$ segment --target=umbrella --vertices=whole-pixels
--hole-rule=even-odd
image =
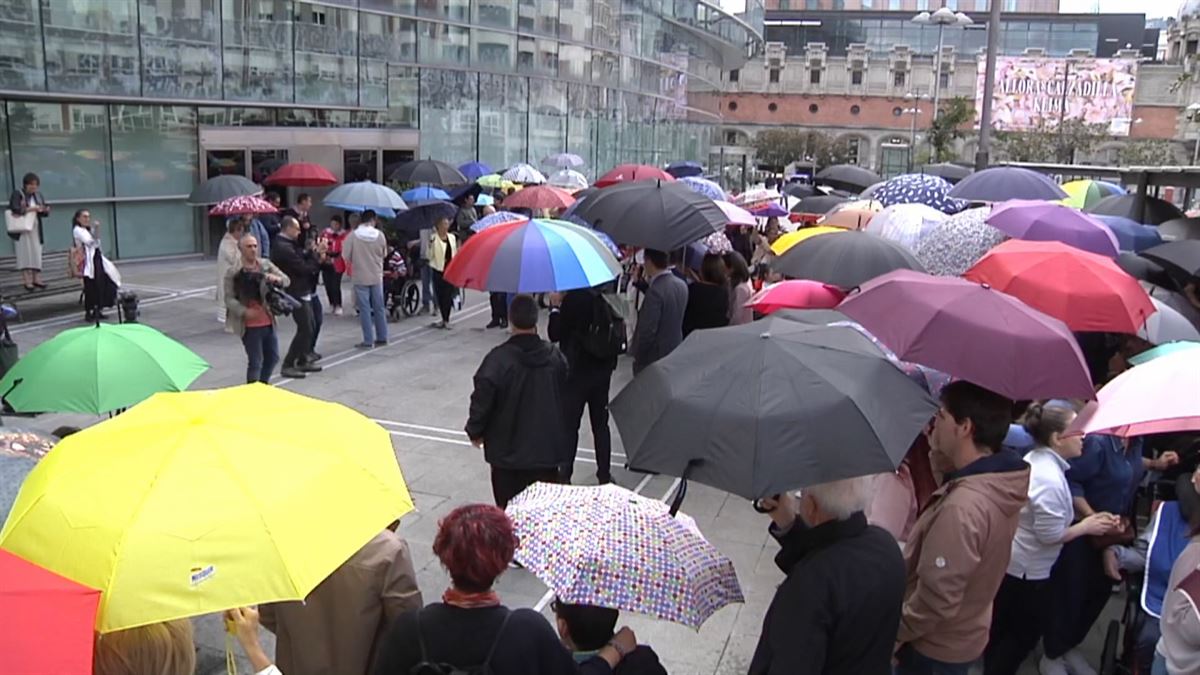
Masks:
[[[796,205],[791,208],[791,213],[805,213],[821,215],[828,212],[838,205],[852,200],[848,198],[832,195],[817,195],[815,196],[802,198]]]
[[[287,160],[279,157],[268,158],[253,165],[252,176],[256,181],[266,183],[265,178],[287,164]]]
[[[419,206],[432,201],[449,201],[452,197],[445,191],[435,187],[422,186],[413,188],[401,193],[401,197],[409,208]]]
[[[420,184],[427,184],[443,186],[461,185],[469,182],[465,175],[452,165],[438,160],[428,159],[416,159],[400,165],[388,177],[388,181],[415,185]]]
[[[884,186],[888,182],[885,180],[872,184],[857,194],[858,198],[863,199],[873,199],[876,192]]]
[[[510,502],[507,509],[520,544],[514,559],[549,586],[561,602],[591,605],[645,614],[698,629],[708,617],[724,606],[745,601],[732,562],[705,540],[690,517],[671,514],[664,502],[644,497],[616,485],[576,486],[536,483]],[[579,542],[565,547],[564,542]]]
[[[331,201],[326,198],[322,200],[324,205],[328,207],[352,212],[361,213],[367,210],[372,210],[380,217],[389,219],[396,218],[398,214],[397,211],[387,207],[367,207],[360,204],[352,204],[343,202]]]
[[[546,156],[542,160],[543,165],[551,166],[562,169],[570,169],[583,166],[585,162],[579,155],[571,153],[564,152]]]
[[[878,174],[863,167],[847,164],[829,166],[815,175],[814,182],[856,193],[882,180]]]
[[[1196,373],[1200,372],[1200,349],[1175,349],[1172,353],[1136,366],[1118,375],[1101,388],[1096,394],[1097,402],[1093,410],[1082,412],[1073,427],[1081,428],[1086,433],[1104,433],[1126,437],[1165,433],[1190,432],[1200,430],[1200,396],[1195,395]]]
[[[946,213],[922,204],[897,204],[883,209],[868,222],[864,230],[896,242],[915,252],[926,234],[947,219]]]
[[[745,305],[760,314],[766,315],[782,309],[831,309],[837,306],[846,295],[840,288],[816,281],[804,279],[795,279],[782,281],[768,286],[753,295]]]
[[[936,176],[943,178],[952,184],[956,184],[970,175],[975,171],[971,168],[957,164],[945,162],[925,165],[920,168],[921,173]]]
[[[666,168],[666,172],[678,179],[689,177],[697,177],[702,176],[704,172],[703,167],[700,163],[693,161],[679,161],[669,164]]]
[[[650,365],[617,395],[610,406],[632,469],[684,477],[750,499],[850,477],[893,471],[938,406],[927,393],[897,367],[856,328],[843,325],[814,325],[772,316],[748,324],[696,331],[667,356]]]
[[[722,255],[733,251],[732,244],[725,233],[721,232],[715,232],[709,235],[699,243],[704,247],[706,253]]]
[[[869,233],[850,231],[815,236],[801,246],[794,246],[778,257],[771,267],[775,271],[787,277],[818,280],[838,287],[847,288],[857,286],[871,279],[896,269],[924,270],[913,254],[898,244]]]
[[[186,347],[149,326],[137,323],[101,324],[67,330],[37,346],[15,364],[0,381],[0,392],[7,392],[4,398],[15,410],[25,412],[78,412],[96,415],[133,406],[157,392],[185,390],[210,365]]]
[[[7,551],[0,550],[0,622],[5,627],[0,633],[0,656],[5,672],[13,675],[26,674],[85,674],[93,671],[94,624],[101,593],[46,570]]]
[[[752,205],[747,208],[753,216],[762,218],[779,217],[785,217],[790,214],[785,208],[776,202],[766,202]]]
[[[523,208],[538,211],[545,209],[557,210],[566,208],[575,202],[575,198],[566,190],[548,185],[537,185],[526,188],[504,198],[502,205],[505,209]]]
[[[678,249],[724,228],[726,224],[726,216],[714,202],[675,182],[635,180],[604,189],[589,197],[575,209],[574,214],[598,229],[606,232],[616,241],[622,244],[666,251]]]
[[[318,164],[298,162],[286,164],[273,172],[264,179],[264,184],[268,184],[301,187],[317,187],[334,185],[339,182],[326,168]]]
[[[488,228],[496,225],[519,221],[528,219],[528,217],[520,214],[504,211],[499,211],[479,219],[471,225],[471,230],[475,232],[480,232]]]
[[[349,210],[363,210],[370,209],[383,214],[385,210],[393,213],[406,210],[408,207],[400,195],[390,188],[370,181],[361,181],[341,185],[330,191],[323,200],[324,205]]]
[[[729,201],[729,195],[715,182],[696,176],[685,176],[679,179],[679,182],[685,185],[694,191],[715,201]]]
[[[1106,197],[1100,200],[1086,210],[1090,213],[1098,215],[1108,215],[1121,216],[1144,224],[1155,225],[1175,219],[1181,219],[1185,217],[1184,213],[1172,203],[1153,197],[1147,196],[1143,198],[1136,194],[1125,194]]]
[[[476,161],[472,161],[463,164],[457,167],[459,172],[469,181],[476,181],[480,178],[486,175],[493,174],[494,170],[486,163]]]
[[[1121,252],[1116,259],[1119,266],[1127,273],[1136,279],[1169,289],[1177,288],[1177,285],[1161,265],[1137,254],[1129,252]]]
[[[1200,331],[1200,309],[1192,304],[1184,294],[1146,281],[1139,281],[1139,285],[1145,290],[1152,300],[1158,300],[1181,315]]]
[[[468,240],[453,258],[445,271],[446,280],[456,286],[505,293],[542,293],[593,287],[616,278],[621,272],[620,264],[608,248],[587,228],[562,221],[535,219],[525,220],[491,226]]]
[[[1059,241],[1079,249],[1113,258],[1118,255],[1118,243],[1115,236],[1105,225],[1089,215],[1071,207],[1056,203],[1041,201],[1011,200],[995,206],[985,222],[1012,237],[1032,241]]]
[[[1124,217],[1092,214],[1092,217],[1106,226],[1114,235],[1121,251],[1129,251],[1136,252],[1163,243],[1159,228],[1141,224]]]
[[[1155,312],[1149,316],[1145,324],[1137,333],[1139,337],[1155,345],[1183,341],[1195,341],[1200,342],[1200,331],[1182,314],[1163,301],[1150,296],[1150,299],[1155,308]]]
[[[752,227],[757,224],[754,215],[745,209],[723,200],[714,200],[714,203],[718,206],[725,216],[727,225],[734,226],[747,226]]]
[[[623,257],[621,250],[608,234],[593,228],[583,220],[576,217],[564,218],[560,219],[572,224],[586,228],[589,232],[597,237],[614,256],[620,261]]]
[[[521,187],[512,181],[505,179],[500,174],[488,174],[477,179],[476,183],[483,188],[507,190]]]
[[[546,179],[544,175],[531,165],[524,163],[518,163],[511,167],[502,174],[502,178],[515,183],[528,185],[545,183]]]
[[[633,164],[622,164],[616,166],[595,181],[594,185],[601,188],[625,182],[653,180],[664,181],[674,181],[675,179],[672,175],[654,166]]]
[[[216,204],[234,197],[262,194],[261,187],[243,176],[237,175],[221,175],[207,180],[193,189],[186,200],[189,205],[199,206]]]
[[[571,191],[575,191],[585,189],[589,186],[586,177],[580,172],[569,169],[562,169],[550,175],[547,180],[547,184],[556,187]]]
[[[260,197],[251,195],[234,197],[222,201],[209,209],[208,215],[225,216],[278,213],[279,209],[271,203]]]
[[[771,244],[771,250],[776,255],[781,255],[796,245],[813,237],[825,234],[844,232],[844,228],[821,226],[801,228],[792,232],[783,234]]]
[[[782,189],[782,193],[793,197],[800,198],[808,197],[823,194],[814,185],[800,182],[788,182]]]
[[[1187,342],[1170,342],[1129,357],[1128,361],[1133,365],[1141,365],[1150,361],[1181,351],[1200,349],[1200,342],[1185,341]]]
[[[422,229],[433,229],[439,219],[454,220],[460,208],[450,202],[439,200],[430,200],[413,204],[408,210],[396,215],[392,225],[397,230],[412,234],[418,234]]]
[[[879,201],[885,207],[897,204],[922,204],[948,214],[956,213],[966,206],[965,202],[947,196],[953,186],[942,177],[922,174],[903,174],[890,179],[872,193],[871,198]]]
[[[1187,217],[1185,218],[1177,218],[1163,222],[1158,225],[1157,230],[1163,239],[1169,240],[1192,239],[1200,239],[1200,218]]]
[[[750,209],[759,204],[777,203],[781,197],[780,193],[772,189],[760,188],[753,188],[738,195],[732,200],[734,204]]]
[[[1021,299],[1027,304],[1063,321],[1074,331],[1110,332],[1135,334],[1155,308],[1146,292],[1110,258],[1083,251],[1058,242],[1011,240],[1001,244],[988,253],[964,275],[967,279],[985,284]]]
[[[387,525],[413,508],[388,432],[353,409],[256,383],[217,390],[159,394],[129,411],[64,439],[29,475],[0,537],[1,547],[65,577],[103,591],[97,629],[101,633],[261,603],[304,599],[317,585]]]
[[[860,230],[865,229],[875,215],[884,208],[879,202],[870,200],[858,200],[847,202],[839,205],[816,221],[818,226],[828,226],[851,230]]]
[[[1060,186],[1044,174],[1020,167],[1005,166],[989,168],[971,174],[955,184],[948,194],[949,197],[971,201],[1000,202],[1012,199],[1028,199],[1059,200],[1067,196]]]
[[[1200,276],[1200,240],[1177,240],[1147,249],[1139,253],[1142,257],[1160,265],[1173,277],[1183,282],[1189,281],[1193,277]]]
[[[1093,180],[1076,180],[1065,183],[1061,186],[1068,196],[1061,201],[1066,205],[1081,209],[1091,207],[1104,198],[1110,196],[1127,194],[1126,190],[1119,185],[1109,182]]]
[[[963,211],[950,217],[926,232],[915,251],[916,257],[930,274],[941,276],[959,276],[972,266],[990,249],[1007,239],[1005,234],[984,222],[990,213],[990,207],[982,207]]]
[[[837,309],[859,323],[901,359],[920,364],[971,382],[1015,400],[1051,398],[1090,398],[1094,390],[1086,363],[1073,334],[1062,322],[1024,304],[1020,300],[980,284],[953,277],[937,277],[907,270],[897,270],[870,281],[848,295]]]
[[[490,195],[486,194],[481,194],[476,197],[475,205],[480,207],[494,205],[496,200]]]

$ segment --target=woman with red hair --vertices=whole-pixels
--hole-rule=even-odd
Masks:
[[[608,644],[589,659],[578,665],[570,652],[559,641],[554,629],[541,614],[532,609],[511,610],[503,606],[492,585],[508,567],[518,543],[511,521],[501,508],[483,504],[470,504],[456,508],[441,521],[432,549],[450,575],[452,584],[444,593],[441,601],[397,617],[381,643],[373,675],[437,674],[457,669],[476,669],[496,675],[557,675],[610,673],[637,645],[633,632],[624,627]]]

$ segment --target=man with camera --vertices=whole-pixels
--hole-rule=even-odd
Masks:
[[[224,277],[224,295],[227,311],[226,326],[241,337],[248,359],[247,382],[268,383],[278,357],[278,343],[275,331],[274,313],[268,296],[291,283],[289,277],[270,261],[259,257],[259,241],[252,235],[245,233],[239,241],[240,264],[231,268]]]
[[[282,363],[281,373],[284,377],[300,379],[310,372],[318,372],[323,369],[314,362],[319,358],[314,351],[316,322],[313,311],[313,298],[316,292],[316,281],[321,264],[326,260],[323,246],[315,248],[306,247],[300,238],[301,226],[296,218],[288,216],[283,219],[280,231],[272,245],[271,260],[291,279],[286,291],[300,303],[291,314],[296,324],[296,332]]]

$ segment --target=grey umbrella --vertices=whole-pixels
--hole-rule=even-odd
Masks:
[[[1086,209],[1089,214],[1119,216],[1128,218],[1136,222],[1151,225],[1156,225],[1170,221],[1185,218],[1185,214],[1172,203],[1155,197],[1148,196],[1143,199],[1136,194],[1121,194],[1105,197]]]
[[[801,198],[799,202],[790,209],[792,213],[804,213],[822,215],[827,213],[840,204],[852,201],[848,198],[837,195],[816,194],[811,196]]]
[[[949,197],[971,201],[996,202],[1014,199],[1043,200],[1052,201],[1066,198],[1067,194],[1061,187],[1046,175],[1020,167],[1003,166],[990,168],[973,173],[959,181],[948,193]]]
[[[957,164],[945,162],[941,163],[929,164],[920,167],[920,173],[942,177],[952,184],[956,184],[973,173],[973,169]]]
[[[693,332],[678,349],[640,373],[613,401],[611,409],[627,453],[630,468],[686,478],[751,499],[839,479],[893,471],[938,406],[927,392],[901,371],[863,334],[849,325],[816,325],[770,316],[748,324]]]
[[[470,182],[456,167],[438,160],[426,159],[424,160],[413,160],[399,166],[388,177],[389,181],[415,185],[424,184],[443,186],[453,186],[464,185]]]
[[[878,174],[868,169],[856,165],[842,164],[828,167],[818,172],[814,178],[814,182],[853,193],[857,193],[870,186],[881,181],[882,177]]]
[[[925,270],[912,253],[899,244],[868,232],[846,231],[817,236],[791,247],[771,264],[772,270],[791,278],[810,279],[845,288],[852,288],[878,276],[897,269]]]
[[[1177,218],[1163,222],[1158,225],[1158,231],[1162,238],[1168,241],[1183,239],[1200,239],[1200,218],[1190,217]]]
[[[725,228],[727,218],[712,200],[695,192],[682,182],[651,180],[639,180],[619,183],[599,190],[568,212],[606,233],[617,243],[665,251],[679,249]]]
[[[213,205],[233,197],[261,194],[263,188],[243,176],[237,175],[221,175],[207,180],[193,189],[187,200],[187,204],[195,206]]]

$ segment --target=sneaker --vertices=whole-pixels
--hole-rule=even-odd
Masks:
[[[506,319],[502,319],[500,322],[500,328],[505,329],[507,329],[509,325],[508,321]]]
[[[1092,668],[1085,657],[1076,649],[1072,649],[1065,654],[1061,659],[1065,664],[1067,671],[1072,675],[1097,675],[1096,670]]]
[[[343,311],[342,307],[338,306],[333,308],[332,314],[335,316],[341,316],[343,315]]]
[[[502,324],[500,320],[493,318],[484,328],[489,329],[500,327]]]
[[[435,328],[443,328],[445,327],[445,323],[439,320],[434,322],[430,324],[430,327]]]
[[[1050,659],[1043,655],[1040,660],[1038,666],[1038,672],[1042,675],[1070,675],[1062,658],[1054,659]]]
[[[309,356],[309,362],[314,363],[323,359],[323,355],[316,352],[312,352]]]
[[[312,363],[304,363],[300,364],[297,364],[296,368],[301,371],[307,373],[312,373],[321,372],[323,369],[323,367]]]
[[[280,372],[280,375],[286,378],[297,379],[304,379],[306,376],[304,372],[297,368],[288,366],[290,367],[283,367]]]
[[[387,345],[389,341],[385,340],[377,340],[373,343],[374,347],[382,347]]]
[[[363,349],[371,349],[373,346],[373,344],[369,342],[362,342],[354,345],[356,348]]]

